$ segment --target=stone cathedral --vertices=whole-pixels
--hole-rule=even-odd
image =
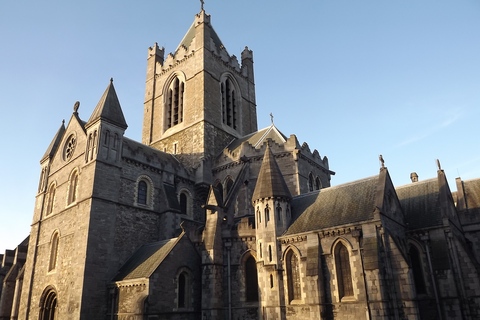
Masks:
[[[211,18],[202,8],[175,51],[168,54],[156,44],[148,50],[142,141],[134,141],[124,136],[127,125],[112,79],[90,117],[82,118],[80,104],[76,102],[69,121],[61,125],[40,161],[40,177],[30,234],[16,249],[5,251],[0,260],[0,319],[31,320],[97,319],[140,320],[168,319],[229,320],[270,319],[275,320],[318,319],[480,319],[480,179],[464,181],[457,177],[455,191],[451,190],[440,164],[434,178],[421,180],[412,172],[412,184],[395,187],[383,162],[376,176],[336,186],[329,185],[333,175],[327,159],[292,135],[284,135],[274,124],[259,130],[257,126],[253,52],[246,47],[238,58],[229,54],[211,24]]]

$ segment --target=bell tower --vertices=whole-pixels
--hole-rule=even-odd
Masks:
[[[207,159],[218,155],[225,146],[235,138],[241,137],[257,130],[255,91],[253,67],[253,52],[246,47],[241,54],[240,64],[235,54],[230,56],[211,24],[210,17],[203,9],[195,17],[194,21],[175,51],[165,56],[165,50],[156,44],[148,50],[147,72],[142,142],[155,148],[173,154],[188,167],[194,167],[200,159]]]

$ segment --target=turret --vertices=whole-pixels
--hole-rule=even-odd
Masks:
[[[120,158],[122,145],[122,141],[127,125],[115,90],[113,84],[113,79],[111,79],[109,84],[85,126],[87,134],[87,142],[85,156],[86,163],[96,160],[101,160],[105,162],[114,163],[118,162]]]
[[[282,319],[281,312],[279,306],[284,305],[285,301],[283,287],[283,268],[280,243],[277,239],[286,229],[290,222],[291,217],[290,212],[290,205],[291,195],[269,145],[267,144],[264,157],[255,188],[252,198],[252,202],[255,212],[256,229],[257,253],[258,282],[261,295],[262,306],[265,311],[271,314],[263,315],[267,318],[275,318]]]

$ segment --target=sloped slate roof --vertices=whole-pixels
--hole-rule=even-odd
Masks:
[[[264,157],[254,191],[253,193],[252,200],[256,200],[269,197],[279,197],[284,198],[291,199],[291,195],[280,170],[277,163],[269,146],[267,146]]]
[[[132,279],[148,278],[156,270],[176,244],[180,237],[158,242],[147,244],[138,249],[127,261],[120,269],[113,281],[134,280]]]
[[[413,183],[396,188],[396,192],[405,215],[405,221],[407,224],[408,229],[412,230],[422,228],[441,225],[442,223],[439,200],[438,178],[431,179]]]
[[[463,182],[466,196],[466,202],[469,209],[469,212],[472,213],[480,214],[480,179],[478,178],[476,179],[468,180]]]
[[[323,189],[309,194],[297,196],[292,199],[292,208],[293,218],[298,217],[292,224],[284,234],[288,235],[310,231],[374,219],[375,201],[379,177],[377,175],[372,177],[342,185]]]
[[[270,139],[277,143],[281,145],[286,142],[287,138],[283,133],[281,133],[273,124],[268,127],[255,132],[241,138],[236,139],[229,144],[226,149],[233,151],[240,147],[243,142],[247,142],[256,148],[260,148],[267,139]]]

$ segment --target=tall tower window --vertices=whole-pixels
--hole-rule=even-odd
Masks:
[[[183,112],[184,90],[185,85],[183,81],[182,81],[177,77],[175,77],[170,86],[167,93],[167,128],[170,128],[182,122],[183,122]]]
[[[343,243],[339,242],[335,249],[335,261],[337,277],[338,291],[340,301],[344,297],[349,296],[353,296],[353,291],[351,271],[350,265],[349,254],[348,250]]]
[[[233,129],[237,129],[237,115],[238,103],[236,99],[236,92],[235,87],[232,81],[228,77],[221,83],[222,103],[222,109],[223,123],[233,128]]]
[[[300,300],[301,298],[300,272],[299,267],[298,259],[296,255],[293,250],[290,250],[287,255],[286,263],[287,265],[287,270],[288,292],[288,297],[290,302],[294,300]]]

